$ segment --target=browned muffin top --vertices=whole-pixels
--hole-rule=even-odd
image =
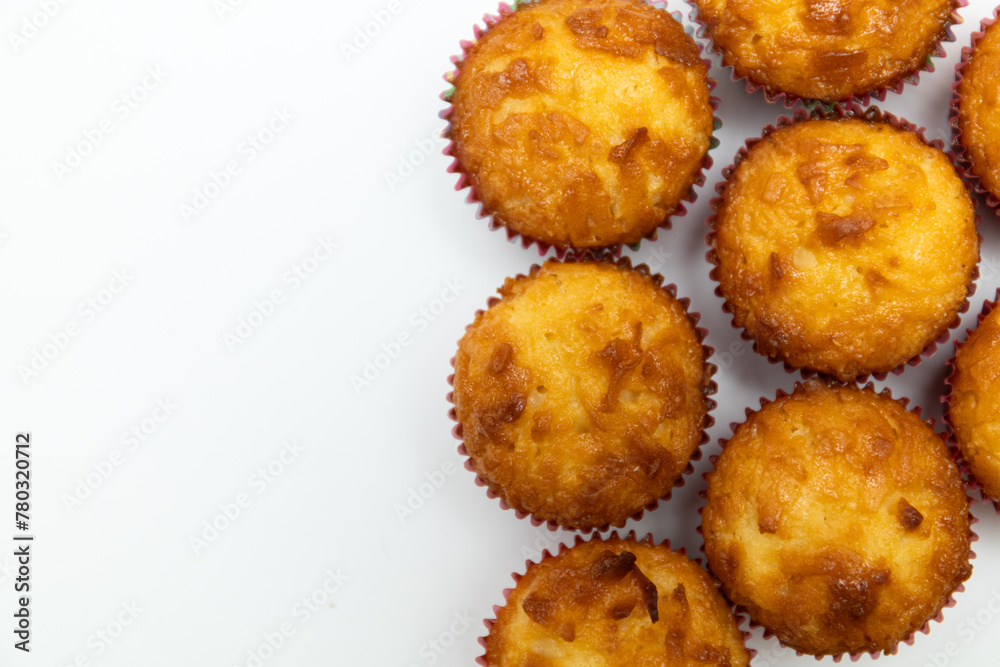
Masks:
[[[586,248],[638,242],[675,212],[695,181],[710,143],[713,122],[707,74],[696,44],[667,13],[639,0],[544,0],[521,5],[488,30],[460,63],[454,85],[450,134],[455,143],[455,153],[492,217],[514,231],[560,247]]]
[[[725,65],[732,65],[739,76],[743,76],[775,93],[783,92],[795,96],[833,102],[891,86],[923,67],[938,41],[944,39],[956,4],[954,0],[732,0],[695,0],[702,20],[716,47],[722,51]]]
[[[613,536],[607,539],[585,542],[529,568],[501,610],[487,640],[486,657],[489,667],[578,667],[582,665],[601,665],[605,667],[703,667],[707,665],[734,667],[749,665],[750,659],[731,608],[717,590],[718,583],[696,563],[666,547]]]
[[[973,202],[949,158],[914,133],[885,122],[849,118],[807,120],[772,132],[752,146],[731,176],[719,206],[712,243],[719,268],[715,274],[737,325],[746,328],[761,353],[799,368],[814,370],[848,381],[867,374],[889,371],[916,356],[948,329],[965,301],[980,251]]]
[[[967,150],[974,174],[980,178],[985,189],[1000,199],[1000,106],[997,102],[1000,97],[1000,34],[995,23],[986,28],[985,34],[977,43],[969,61],[962,72],[962,80],[956,92],[960,95],[958,124],[961,134],[958,140]]]
[[[958,351],[953,361],[952,394],[949,407],[949,418],[962,454],[986,495],[995,501],[1000,500],[1000,321],[994,308],[970,335],[967,341]]]
[[[875,392],[813,380],[762,408],[736,429],[710,473],[702,528],[711,570],[719,577],[729,597],[789,646],[808,654],[833,654],[894,650],[897,644],[938,613],[954,589],[970,575],[970,533],[967,498],[962,480],[943,441],[930,427],[896,401]]]
[[[460,341],[455,363],[454,402],[465,443],[479,476],[512,507],[572,529],[621,525],[626,519],[669,492],[701,442],[707,412],[710,369],[703,361],[704,350],[683,305],[645,273],[605,262],[565,263],[550,261],[530,275],[507,280],[500,292],[502,300],[479,316]]]

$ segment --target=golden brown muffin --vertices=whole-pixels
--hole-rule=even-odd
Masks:
[[[702,442],[710,401],[712,367],[704,362],[707,353],[684,305],[645,272],[622,265],[598,262],[566,263],[549,261],[528,275],[505,280],[500,301],[478,316],[459,343],[455,361],[454,390],[455,417],[461,424],[465,446],[480,478],[513,508],[567,528],[585,529],[624,524],[625,520],[667,495]]]
[[[967,151],[964,157],[971,163],[972,172],[981,180],[983,187],[996,198],[1000,198],[1000,99],[1000,31],[993,24],[985,28],[985,34],[973,45],[973,49],[960,73],[961,77],[955,93],[958,97],[957,112],[958,141]]]
[[[522,235],[560,247],[586,248],[635,243],[667,221],[697,181],[711,140],[713,117],[707,73],[696,44],[670,15],[640,0],[543,0],[522,4],[489,29],[459,63],[451,98],[450,137],[454,141],[453,152],[493,220]]]
[[[696,563],[664,546],[655,546],[649,537],[638,543],[630,537],[623,540],[613,533],[607,540],[593,539],[530,566],[498,613],[486,642],[486,664],[490,667],[579,667],[585,665],[616,667],[746,666],[751,660],[732,610],[718,590],[718,583]]]
[[[922,68],[940,40],[947,36],[957,2],[952,0],[741,0],[695,0],[700,18],[726,66],[733,66],[736,74],[766,88],[769,92],[830,102],[841,101],[892,86]]]
[[[848,117],[807,120],[767,133],[764,139],[752,145],[728,178],[712,227],[710,260],[719,265],[713,274],[738,326],[745,328],[760,353],[798,368],[817,371],[848,381],[868,374],[885,373],[914,358],[946,331],[965,303],[979,254],[974,203],[951,161],[943,152],[926,144],[914,133],[884,121]]]
[[[951,363],[954,371],[950,381],[952,387],[949,399],[948,419],[962,454],[976,480],[982,487],[984,494],[996,503],[1000,498],[1000,322],[995,308],[990,304],[988,313],[957,351]]]
[[[891,651],[939,612],[957,586],[971,575],[968,501],[961,478],[944,442],[926,423],[885,394],[813,380],[751,414],[728,441],[709,476],[702,528],[710,569],[719,577],[729,598],[746,608],[753,618],[794,649],[815,655]]]

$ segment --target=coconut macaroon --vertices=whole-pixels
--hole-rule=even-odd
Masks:
[[[709,37],[723,56],[724,65],[733,66],[736,74],[771,92],[830,102],[841,101],[892,86],[924,67],[940,41],[946,37],[957,4],[956,0],[914,0],[906,2],[895,0],[693,0]]]
[[[529,567],[499,612],[487,638],[485,661],[489,667],[577,667],[585,664],[612,667],[703,665],[738,667],[750,664],[750,657],[730,606],[718,591],[718,583],[695,562],[665,546],[655,546],[649,537],[640,542],[615,536],[584,542]]]
[[[947,330],[965,304],[980,249],[974,202],[948,156],[923,142],[918,135],[889,122],[850,117],[806,120],[770,132],[749,148],[729,174],[712,225],[710,260],[718,265],[713,274],[737,326],[745,328],[759,352],[797,368],[825,373],[845,381],[869,374],[885,373],[916,357]]]
[[[1000,105],[996,104],[1000,96],[1000,32],[994,23],[984,29],[984,34],[975,44],[962,69],[959,83],[956,89],[958,143],[968,151],[964,156],[971,164],[971,171],[981,180],[984,189],[1000,200]]]
[[[524,236],[562,248],[586,248],[636,243],[665,223],[699,180],[714,126],[706,66],[700,58],[699,48],[670,15],[640,0],[541,0],[520,4],[515,12],[506,14],[482,36],[457,65],[448,135],[454,143],[451,151],[493,220]]]
[[[1000,501],[1000,322],[997,309],[993,307],[957,351],[951,363],[954,371],[950,381],[952,387],[948,402],[948,419],[963,457],[986,496],[995,502]]]
[[[871,389],[825,383],[815,379],[763,406],[736,429],[707,477],[708,485],[702,528],[710,569],[722,581],[725,594],[786,644],[805,653],[817,655],[890,651],[940,612],[957,586],[971,575],[969,506],[963,482],[943,440],[924,422],[898,402]]]
[[[708,352],[683,304],[644,271],[605,262],[562,263],[551,260],[525,277],[508,278],[500,291],[501,299],[477,317],[459,343],[455,364],[453,401],[467,451],[480,478],[513,508],[570,529],[586,529],[617,525],[668,495],[702,441],[710,400],[712,366],[704,362]]]

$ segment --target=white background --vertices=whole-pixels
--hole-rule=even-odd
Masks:
[[[76,0],[60,5],[38,30],[24,29],[46,2],[11,0],[0,5],[0,312],[0,517],[0,665],[251,666],[262,645],[265,665],[470,665],[480,653],[481,623],[527,558],[573,536],[534,527],[489,499],[462,467],[447,415],[449,361],[466,324],[507,276],[523,272],[540,259],[475,217],[440,151],[442,74],[491,2],[399,0],[388,14],[389,0],[285,3],[249,0],[221,13],[215,0],[136,1]],[[703,316],[710,345],[725,352],[739,341],[708,278],[703,226],[713,187],[743,141],[784,112],[715,67],[724,128],[698,202],[655,242],[626,253],[665,275]],[[996,664],[1000,605],[1000,518],[980,504],[974,575],[943,622],[882,664]],[[753,353],[745,342],[731,359],[722,358],[712,441],[685,487],[632,528],[697,552],[701,477],[730,422],[798,379]],[[13,437],[31,431],[33,476],[32,654],[13,651]],[[949,89],[960,50],[992,4],[973,0],[936,70],[882,105],[946,139]],[[950,341],[923,364],[883,383],[937,417]],[[981,206],[984,272],[963,324],[969,325],[1000,282],[997,216]],[[402,335],[409,343],[358,393],[350,380]],[[759,665],[813,664],[754,632]],[[106,120],[110,131],[67,174],[57,167]],[[231,160],[240,171],[208,201],[195,198]],[[354,40],[379,11],[392,19],[366,42]],[[226,345],[243,317],[258,324],[243,343]],[[250,315],[276,289],[283,297],[267,318]],[[265,640],[284,624],[293,631],[274,652]],[[245,505],[234,520],[218,516],[241,496]],[[269,136],[275,110],[295,117]],[[281,472],[263,484],[255,472],[270,465]],[[257,151],[244,142],[257,133],[271,141]],[[285,441],[303,450],[277,464]],[[339,246],[331,258],[316,241],[329,238]],[[306,614],[300,600],[314,594],[321,603]],[[143,442],[122,438],[131,429],[146,429]],[[204,207],[186,221],[181,204]],[[313,270],[297,285],[290,270]],[[122,605],[141,608],[134,621]],[[105,301],[98,314],[86,299]],[[225,530],[205,532],[213,520]]]

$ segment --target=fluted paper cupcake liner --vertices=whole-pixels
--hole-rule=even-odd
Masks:
[[[941,139],[930,140],[925,137],[925,129],[874,106],[865,108],[857,104],[845,105],[836,104],[829,107],[816,107],[810,110],[801,108],[795,109],[791,116],[781,115],[775,122],[764,127],[760,136],[748,138],[739,150],[732,163],[721,171],[722,178],[715,186],[717,196],[709,200],[710,214],[705,222],[709,230],[704,237],[709,249],[705,257],[712,267],[709,276],[716,285],[715,294],[723,300],[722,311],[731,316],[731,326],[740,331],[741,339],[753,343],[753,350],[773,364],[782,364],[787,372],[792,374],[799,373],[803,379],[826,375],[815,370],[795,367],[783,359],[769,356],[761,351],[756,341],[745,328],[736,324],[733,311],[722,292],[719,274],[719,264],[715,242],[717,234],[715,227],[719,209],[736,169],[748,155],[750,149],[776,131],[810,120],[822,120],[856,118],[868,121],[883,122],[915,133],[925,145],[941,150],[955,164],[956,158],[953,152],[945,150],[945,144]],[[909,366],[917,366],[926,358],[933,356],[939,347],[950,339],[951,331],[960,325],[962,314],[968,311],[970,298],[975,294],[979,271],[978,262],[972,273],[965,298],[953,319],[935,339],[930,341],[920,353],[889,371],[858,375],[853,382],[864,383],[871,377],[883,382],[889,374],[899,375]],[[977,212],[975,216],[975,225],[981,254],[982,236],[979,232],[980,218]],[[956,173],[962,178],[962,172],[956,165]],[[967,190],[971,191],[967,181],[963,180]]]
[[[942,623],[943,611],[957,605],[953,595],[966,591],[964,582],[958,584],[950,593],[940,609],[919,628],[905,636],[890,650],[847,652],[836,655],[815,655],[802,652],[780,640],[771,630],[753,618],[746,606],[734,603],[735,608],[750,620],[749,625],[750,629],[761,628],[765,639],[776,639],[782,647],[795,651],[796,656],[810,656],[819,661],[829,657],[837,664],[846,656],[855,663],[865,654],[876,660],[882,655],[895,655],[901,643],[912,647],[917,634],[929,634],[932,623]],[[915,415],[939,437],[954,457],[954,451],[946,437],[935,430],[936,421],[932,418],[923,418],[920,405],[909,408],[910,399],[906,397],[895,398],[888,387],[878,391],[871,381],[863,386],[859,383],[841,383],[832,379],[826,382],[848,387],[855,386],[864,392],[868,392],[897,402],[911,414]],[[760,408],[745,407],[745,418],[743,422],[731,422],[729,426],[730,435],[719,439],[720,448],[724,450],[740,426],[767,405],[792,395],[803,386],[803,382],[796,382],[791,393],[779,388],[773,398],[759,397]],[[706,507],[709,477],[715,470],[721,453],[709,456],[711,468],[702,474],[706,487],[697,493],[704,503],[698,508],[698,514],[701,518]],[[971,512],[973,501],[966,492],[968,513],[970,545],[969,560],[974,560],[977,556],[970,546],[980,539],[972,527],[979,521]],[[708,561],[702,521],[695,531],[703,538],[700,550],[705,557],[705,563],[708,570],[713,572]],[[729,599],[728,594],[723,587],[722,592]]]
[[[516,1],[512,3],[500,3],[497,13],[484,15],[481,26],[477,24],[473,26],[473,40],[460,41],[461,54],[450,57],[454,68],[443,76],[449,87],[438,97],[449,105],[438,116],[448,123],[441,136],[448,142],[441,152],[452,159],[447,171],[458,175],[455,191],[468,190],[466,202],[477,206],[476,219],[487,219],[490,231],[505,230],[509,242],[519,242],[525,250],[535,246],[540,257],[545,257],[551,248],[556,258],[595,256],[607,253],[620,256],[624,244],[585,248],[561,247],[512,229],[493,213],[487,210],[481,199],[473,177],[467,172],[458,156],[455,142],[452,136],[452,113],[451,99],[455,89],[453,83],[459,72],[460,64],[485,33],[504,17],[516,11],[518,6],[525,3]],[[697,198],[697,189],[705,185],[707,173],[714,163],[710,152],[720,144],[715,135],[722,126],[722,120],[718,115],[719,99],[710,94],[710,103],[713,114],[713,135],[700,168],[693,179],[687,195],[679,201],[676,209],[639,241],[627,246],[633,250],[638,250],[643,240],[656,241],[660,230],[671,229],[673,219],[687,216],[687,204],[693,204]],[[685,33],[694,39],[694,29],[683,24],[681,12],[668,12],[670,16],[684,27]],[[665,0],[643,0],[658,10],[667,11]],[[704,46],[695,40],[707,72],[711,73],[711,62],[704,57]],[[707,75],[709,91],[714,91],[718,81]]]
[[[490,486],[476,471],[474,463],[465,445],[462,423],[458,420],[454,399],[454,377],[455,357],[451,358],[452,373],[447,378],[450,389],[446,397],[450,405],[448,416],[455,424],[452,430],[453,437],[461,442],[457,450],[465,459],[464,467],[474,474],[476,486],[485,487],[488,497],[498,500],[502,510],[513,510],[518,519],[530,518],[531,524],[537,527],[545,524],[549,530],[554,532],[560,528],[588,534],[594,531],[602,532],[612,527],[621,529],[628,520],[639,520],[645,512],[655,510],[661,501],[669,500],[674,489],[684,486],[687,476],[694,472],[694,463],[701,460],[703,446],[711,440],[707,431],[716,423],[711,413],[718,404],[711,398],[718,390],[714,377],[718,367],[709,361],[715,350],[704,342],[708,334],[707,329],[698,326],[701,316],[697,311],[690,310],[690,298],[677,296],[677,287],[673,284],[663,285],[664,277],[659,274],[653,274],[645,264],[634,266],[628,257],[615,258],[610,253],[597,257],[591,256],[583,257],[571,256],[561,260],[566,263],[579,262],[603,262],[622,268],[636,271],[647,277],[677,300],[685,311],[703,351],[703,365],[708,371],[709,381],[703,389],[706,405],[706,414],[700,442],[692,453],[685,470],[678,476],[672,488],[663,497],[653,500],[630,517],[616,524],[607,524],[599,527],[582,529],[560,526],[555,520],[540,520],[528,512],[511,508],[498,491]],[[518,274],[514,280],[536,276],[542,266],[537,264],[531,267],[528,274]],[[487,301],[487,310],[501,302],[500,298],[492,295]],[[476,311],[473,322],[466,326],[467,331],[486,310],[481,309]]]

